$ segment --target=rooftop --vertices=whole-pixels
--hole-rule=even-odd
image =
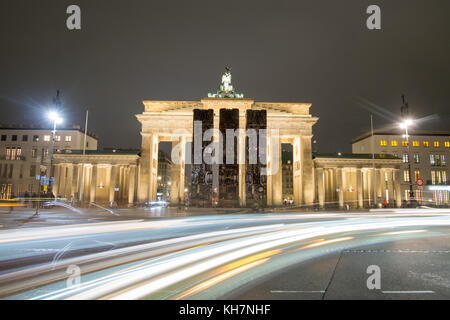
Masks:
[[[410,129],[408,133],[409,133],[409,136],[450,136],[450,131],[432,131],[418,130]],[[404,135],[405,131],[404,129],[400,129],[386,130],[374,130],[374,135],[395,135],[400,136]],[[352,140],[352,144],[365,139],[372,136],[372,132],[367,132],[353,139]]]
[[[353,159],[372,159],[373,155],[371,154],[364,154],[342,153],[313,153],[313,159],[316,158],[332,158]],[[374,157],[376,159],[401,159],[397,156],[395,156],[391,154],[375,154]]]
[[[140,151],[141,150],[135,149],[119,149],[105,148],[107,149],[99,150],[85,150],[85,155],[139,155]],[[61,150],[56,153],[57,154],[66,154],[81,155],[83,154],[83,150]]]
[[[37,125],[29,124],[31,125],[15,124],[7,124],[9,125],[0,124],[0,130],[42,130],[51,131],[54,129],[50,126],[42,125]],[[57,127],[57,131],[76,131],[80,132],[84,134],[84,129],[83,129],[78,125],[73,125],[70,127]],[[87,132],[87,135],[94,139],[98,140],[98,136],[95,134],[91,132]]]

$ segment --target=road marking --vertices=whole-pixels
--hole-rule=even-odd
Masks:
[[[323,293],[326,291],[324,290],[313,290],[309,291],[301,290],[272,290],[269,292],[274,293]]]
[[[433,294],[436,292],[429,290],[425,290],[423,291],[382,291],[382,293],[389,294]]]
[[[450,253],[450,250],[412,250],[406,249],[390,250],[386,250],[380,249],[382,250],[345,250],[342,252],[347,253],[423,253],[427,254],[432,253]]]

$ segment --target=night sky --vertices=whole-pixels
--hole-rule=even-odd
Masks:
[[[450,130],[450,0],[395,0],[383,1],[345,0],[271,1],[221,0],[162,1],[112,0],[1,0],[0,5],[0,123],[47,124],[43,113],[49,107],[57,89],[61,90],[66,124],[84,124],[84,111],[89,108],[89,128],[99,136],[101,147],[139,148],[140,144],[140,126],[134,115],[145,110],[141,100],[199,100],[217,88],[225,65],[232,67],[233,83],[237,91],[256,101],[312,103],[311,113],[321,118],[313,130],[321,152],[350,151],[352,138],[370,129],[370,111],[375,112],[375,128],[386,128],[399,115],[402,93],[406,94],[413,117],[428,119],[415,124],[420,129]],[[71,4],[80,5],[82,12],[82,31],[69,31],[66,27],[66,7]],[[366,8],[372,4],[380,5],[382,12],[382,29],[373,31],[366,28]]]

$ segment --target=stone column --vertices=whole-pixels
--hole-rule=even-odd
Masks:
[[[124,187],[123,195],[123,199],[127,202],[128,202],[129,192],[129,187],[130,171],[130,167],[128,166],[127,165],[124,169],[124,184],[123,189]]]
[[[66,178],[66,166],[65,164],[61,164],[60,167],[60,180],[58,193],[62,196],[60,197],[64,198],[65,196]],[[55,196],[57,196],[56,194]]]
[[[141,156],[139,163],[139,176],[138,183],[139,181],[138,194],[138,201],[141,203],[147,202],[149,194],[149,180],[150,178],[149,173],[151,164],[151,160],[150,153],[152,146],[151,147],[152,133],[145,133],[141,132],[142,137]],[[113,200],[115,195],[112,195]],[[110,200],[111,198],[111,192],[110,194]]]
[[[69,200],[70,200],[73,194],[72,193],[73,175],[73,164],[68,164],[67,167],[67,175],[65,193],[65,197]]]
[[[303,199],[306,204],[312,204],[314,200],[314,190],[315,192],[314,185],[313,174],[314,174],[313,170],[312,153],[311,140],[312,136],[301,136],[301,152],[302,156],[301,161],[302,174],[303,188]]]
[[[387,187],[389,198],[389,204],[393,204],[394,202],[394,194],[393,177],[393,171],[389,169],[389,170],[386,171],[388,176]]]
[[[368,207],[370,206],[370,198],[371,200],[370,191],[370,186],[369,171],[366,169],[364,169],[363,172],[363,177],[364,181],[363,186],[364,203],[365,203],[364,205]]]
[[[129,204],[133,204],[134,203],[135,187],[136,170],[136,166],[135,165],[131,165],[130,168],[129,175],[129,179],[128,198],[128,202]]]
[[[216,199],[216,201],[218,201],[219,191],[219,164],[218,164],[213,163],[211,167],[212,169],[213,179],[212,181],[213,195]],[[214,134],[213,139],[214,143],[219,144],[220,142],[220,110],[214,110],[214,120],[213,118]],[[222,148],[216,147],[216,150],[219,150],[219,157],[222,157]]]
[[[301,205],[303,202],[303,190],[302,186],[301,167],[301,150],[300,137],[298,136],[294,138],[293,149],[293,185],[294,201],[295,205]]]
[[[240,113],[239,118],[239,131],[238,154],[239,176],[239,203],[242,208],[246,205],[246,160],[246,155],[245,157],[246,149],[246,115],[245,111]]]
[[[84,172],[85,178],[84,177],[83,196],[83,201],[85,202],[89,202],[90,198],[90,187],[92,180],[91,176],[92,172],[92,165],[86,163]]]
[[[282,183],[281,142],[279,136],[268,132],[267,135],[267,205],[270,206],[272,205],[277,206],[282,204]]]
[[[362,173],[361,168],[357,168],[356,171],[356,180],[357,188],[356,186],[357,191],[357,195],[358,205],[359,208],[363,208],[364,206],[363,186]]]
[[[283,204],[282,189],[282,161],[281,144],[281,140],[279,136],[275,136],[271,135],[272,141],[271,166],[273,175],[272,178],[272,200],[274,206],[279,206]]]
[[[320,207],[324,208],[325,199],[324,176],[323,168],[316,168],[316,174],[318,194],[318,199]]]
[[[382,177],[381,171],[380,169],[376,169],[375,173],[376,191],[377,198],[375,199],[375,203],[378,204],[378,199],[382,198],[382,182],[381,175]]]
[[[335,202],[337,198],[336,195],[336,183],[334,169],[330,168],[329,170],[328,168],[330,183],[330,200],[334,202]]]
[[[116,185],[118,181],[119,171],[119,166],[117,165],[112,165],[111,168],[111,175],[109,189],[109,202],[112,203],[116,200],[115,197],[115,191]]]
[[[395,182],[394,180],[395,185],[396,201],[396,205],[397,207],[401,207],[402,206],[402,202],[401,185],[401,178],[400,171],[399,169],[395,169],[394,172],[394,176]]]
[[[157,181],[158,161],[158,157],[159,139],[157,134],[153,134],[151,141],[150,139],[151,145],[150,159],[151,161],[149,171],[149,201],[157,200],[156,199],[157,187],[158,179]],[[184,164],[183,167],[184,169]]]
[[[178,138],[178,143],[172,142],[172,154],[178,155],[178,159],[174,159],[173,158],[174,162],[171,167],[171,182],[170,203],[177,205],[180,198],[181,203],[184,203],[185,191],[184,193],[185,167],[185,157],[186,137],[182,136]]]
[[[272,191],[273,187],[272,162],[272,152],[273,154],[271,136],[269,129],[267,132],[266,139],[266,165],[267,173],[266,180],[267,206],[272,206],[273,204],[273,195]]]
[[[385,200],[386,198],[386,186],[385,169],[380,169],[380,178],[381,196],[382,200]]]
[[[71,187],[71,195],[75,200],[75,196],[76,194],[78,189],[77,188],[78,183],[79,175],[78,171],[79,169],[78,165],[74,164],[76,165],[73,165],[73,175]]]
[[[118,185],[119,189],[117,199],[115,199],[119,202],[121,202],[123,199],[124,180],[124,168],[125,167],[121,166],[119,168],[119,176]]]
[[[336,168],[335,172],[336,174],[336,185],[338,190],[339,188],[338,195],[339,203],[339,207],[342,208],[344,207],[344,187],[343,180],[344,170],[343,172],[342,168]]]
[[[84,165],[85,164],[82,163],[78,164],[78,178],[77,185],[78,199],[81,203],[83,200],[84,186],[85,180],[85,170]]]
[[[52,191],[56,198],[57,194],[58,196],[60,182],[60,178],[61,166],[58,164],[56,164],[54,169],[55,171],[54,175],[55,179]]]
[[[94,202],[96,201],[96,197],[97,179],[97,173],[98,167],[97,169],[97,164],[93,164],[92,167],[90,177],[90,202]]]

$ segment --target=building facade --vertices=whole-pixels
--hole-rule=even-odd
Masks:
[[[112,149],[99,151],[95,150],[86,151],[84,155],[81,150],[68,150],[60,152],[54,155],[55,165],[55,183],[53,187],[54,194],[63,199],[73,202],[85,203],[89,202],[93,203],[112,204],[134,204],[136,197],[136,190],[139,160],[139,150],[116,150]]]
[[[392,131],[375,131],[373,137],[370,132],[360,136],[352,140],[352,149],[353,153],[371,153],[372,151],[378,154],[390,154],[401,159],[402,163],[401,168],[401,191],[405,200],[409,199],[410,182],[412,183],[415,199],[422,204],[449,205],[449,191],[448,170],[447,161],[450,154],[450,132],[414,131],[410,131],[408,139],[405,138],[404,131],[398,130]],[[424,182],[424,186],[419,186],[416,182],[421,178]],[[412,169],[410,174],[408,163]]]
[[[288,203],[298,206],[310,206],[318,203],[321,207],[332,206],[342,208],[346,206],[361,208],[383,203],[388,206],[401,206],[403,197],[402,186],[402,159],[386,153],[378,155],[356,154],[312,154],[312,127],[319,119],[310,114],[311,103],[258,102],[237,93],[231,83],[231,75],[227,69],[218,91],[198,101],[143,101],[145,112],[136,116],[141,126],[141,150],[116,150],[88,151],[84,154],[79,150],[61,150],[55,154],[55,180],[54,191],[62,198],[82,202],[129,204],[150,203],[168,196],[171,203],[176,205],[188,200],[190,205],[211,206],[281,206]],[[162,142],[171,144],[171,154],[164,157],[159,148]],[[364,153],[368,152],[366,145],[359,149]]]
[[[321,207],[331,207],[342,208],[347,205],[353,208],[364,208],[382,205],[393,207],[399,207],[402,205],[401,178],[401,160],[391,155],[381,155],[377,154],[373,157],[368,154],[315,154],[314,157],[316,196],[316,200]]]
[[[264,188],[265,205],[283,205],[282,192],[281,143],[293,145],[293,196],[295,204],[313,203],[314,199],[313,165],[311,148],[312,126],[319,120],[308,112],[312,104],[301,103],[257,102],[251,99],[243,98],[241,94],[236,94],[231,84],[231,75],[228,70],[222,78],[222,83],[218,92],[198,101],[144,101],[145,111],[136,117],[141,124],[142,143],[138,184],[138,202],[155,201],[157,194],[158,147],[160,142],[168,141],[172,142],[172,161],[174,156],[180,160],[175,162],[172,167],[171,190],[170,195],[172,204],[185,200],[185,166],[187,159],[186,142],[194,142],[194,114],[204,110],[210,114],[213,132],[210,137],[202,137],[214,144],[204,147],[213,149],[214,156],[220,157],[222,133],[227,130],[240,129],[234,139],[236,143],[234,162],[225,164],[214,161],[210,169],[212,177],[211,182],[212,198],[223,195],[233,191],[233,195],[223,203],[231,201],[240,206],[246,206],[248,197],[247,185],[249,164],[245,162],[249,148],[247,130],[254,124],[248,120],[255,117],[253,112],[257,110],[261,114],[258,126],[266,128],[266,133],[262,139],[260,135],[257,144],[258,153],[263,154],[263,160],[260,156],[257,164],[264,166],[265,173]],[[219,179],[224,176],[217,173],[226,171],[227,179]],[[226,116],[231,122],[223,123]],[[205,150],[200,142],[201,152]],[[221,188],[227,188],[225,193]]]
[[[52,151],[52,130],[43,128],[16,126],[0,127],[0,198],[7,199],[16,196],[30,195],[39,193],[40,187],[40,183],[36,178],[37,175],[49,175],[48,168],[49,170]],[[78,125],[71,128],[56,129],[55,141],[54,148],[56,152],[67,150],[78,150],[83,149],[84,139],[84,133]],[[98,137],[90,133],[86,137],[86,150],[96,150]]]

